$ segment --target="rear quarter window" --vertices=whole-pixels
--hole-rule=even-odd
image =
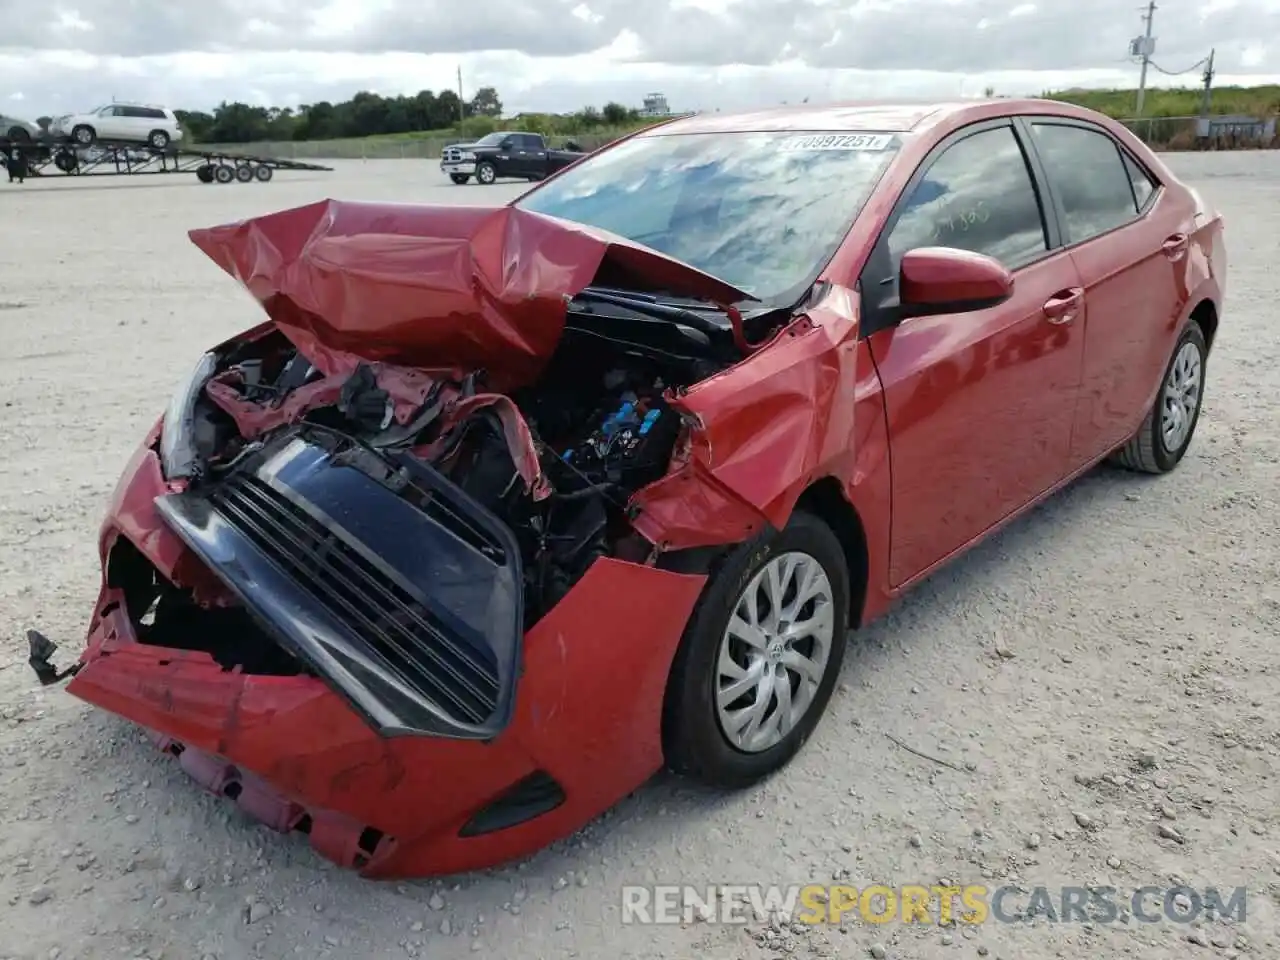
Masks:
[[[1123,160],[1131,182],[1139,211],[1145,210],[1156,190],[1156,185],[1142,167],[1127,153],[1123,153]]]

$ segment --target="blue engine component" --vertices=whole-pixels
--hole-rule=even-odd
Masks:
[[[660,451],[659,447],[669,447],[678,428],[678,416],[664,406],[656,406],[642,413],[637,408],[640,400],[633,394],[624,394],[622,402],[611,412],[604,416],[596,430],[578,444],[563,451],[561,460],[589,473],[601,471],[607,476],[630,474],[637,471],[647,477],[656,468],[660,476],[670,449]],[[650,444],[651,435],[659,424],[663,424],[661,443]]]

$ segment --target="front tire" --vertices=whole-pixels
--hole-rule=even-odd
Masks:
[[[713,576],[687,626],[669,678],[664,707],[663,738],[667,764],[675,772],[720,788],[735,789],[749,786],[786,765],[807,740],[828,706],[844,658],[850,594],[849,574],[842,546],[830,528],[815,516],[797,511],[782,531],[754,539],[733,551]]]
[[[496,179],[496,168],[491,162],[483,161],[477,165],[476,172],[476,177],[478,182],[484,185],[490,185],[494,183]]]
[[[9,140],[14,143],[30,143],[32,139],[30,132],[25,127],[13,126],[7,131],[6,135]]]
[[[450,175],[450,178],[455,185],[464,185],[469,181],[470,177],[469,175],[455,173]]]
[[[1169,473],[1177,466],[1190,446],[1197,425],[1203,398],[1207,352],[1207,346],[1201,327],[1193,320],[1187,323],[1179,337],[1164,375],[1160,392],[1137,433],[1110,458],[1114,463],[1126,469],[1149,474]]]
[[[92,145],[96,139],[96,132],[94,128],[88,125],[76,125],[71,132],[71,138],[75,144],[82,147]]]

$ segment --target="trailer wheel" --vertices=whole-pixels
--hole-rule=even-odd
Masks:
[[[253,181],[254,177],[253,169],[247,164],[240,164],[235,167],[235,177],[238,182],[243,183],[248,183]]]
[[[54,164],[57,169],[66,174],[70,174],[76,171],[79,164],[79,158],[73,151],[64,149],[58,151],[54,156]]]
[[[267,182],[271,180],[273,175],[273,169],[265,165],[259,165],[254,168],[254,175],[259,182]]]
[[[200,183],[208,184],[214,182],[215,171],[213,166],[208,163],[196,169],[196,175]]]
[[[214,167],[214,178],[217,183],[222,184],[232,183],[235,179],[235,169],[231,166],[221,162]]]
[[[82,124],[74,127],[71,133],[72,140],[77,144],[83,146],[91,145],[96,139],[96,130],[91,126]]]

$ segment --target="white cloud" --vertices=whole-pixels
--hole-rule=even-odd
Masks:
[[[1250,68],[1259,67],[1263,65],[1267,58],[1268,49],[1266,45],[1259,43],[1252,43],[1245,47],[1245,49],[1241,52],[1240,61],[1242,65]]]
[[[38,114],[87,108],[115,95],[200,110],[235,99],[278,105],[346,99],[361,89],[400,93],[456,88],[460,66],[466,91],[494,85],[508,110],[565,110],[614,100],[636,106],[649,91],[663,90],[674,109],[728,109],[804,99],[969,95],[991,86],[1004,95],[1036,94],[1045,89],[1074,86],[1134,86],[1138,72],[1123,55],[1128,41],[1143,29],[1136,8],[1105,0],[1013,2],[1009,0],[547,0],[490,0],[460,6],[453,0],[331,0],[318,6],[290,0],[131,0],[74,0],[75,7],[52,8],[0,0],[0,90],[23,90],[25,110]],[[1201,59],[1215,46],[1218,85],[1271,81],[1269,51],[1260,37],[1280,36],[1280,0],[1162,0],[1156,16],[1159,64],[1175,70]],[[1155,82],[1198,82],[1194,72],[1174,80],[1156,74]]]
[[[91,31],[95,29],[93,24],[81,16],[78,11],[70,10],[66,11],[59,11],[53,24],[53,30],[70,33]]]

